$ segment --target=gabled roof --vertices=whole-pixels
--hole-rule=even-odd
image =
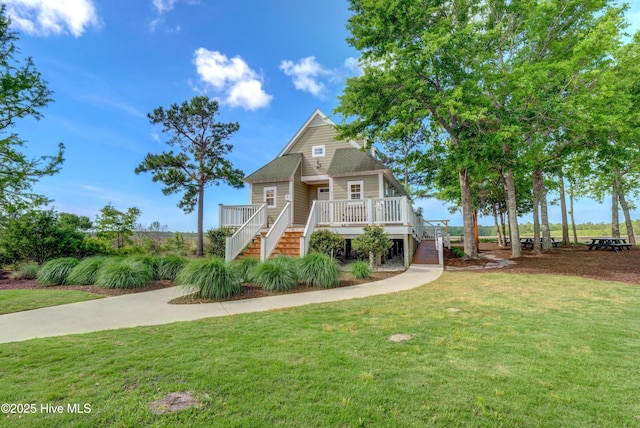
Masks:
[[[284,156],[295,144],[302,135],[309,127],[329,125],[334,126],[336,125],[323,113],[318,109],[316,109],[300,128],[278,155],[278,157]],[[354,141],[350,140],[349,143],[352,147],[360,149],[360,145]]]
[[[359,150],[348,148],[341,148],[336,150],[332,161],[327,171],[328,176],[369,171],[378,171],[388,169],[386,166],[366,152]]]
[[[245,178],[244,181],[248,183],[276,182],[289,180],[296,170],[302,159],[302,154],[298,153],[294,153],[278,157]]]

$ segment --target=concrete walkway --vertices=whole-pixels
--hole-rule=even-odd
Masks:
[[[206,318],[280,309],[318,303],[324,303],[391,293],[411,289],[435,280],[442,274],[443,267],[436,265],[413,264],[403,273],[387,279],[360,285],[308,292],[216,303],[176,305],[167,303],[182,294],[182,289],[175,287],[44,308],[4,315],[0,315],[0,343],[17,341],[122,328],[165,324],[178,321],[189,321]]]

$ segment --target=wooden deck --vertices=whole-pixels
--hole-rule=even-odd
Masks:
[[[436,247],[435,240],[431,239],[432,240],[425,240],[421,241],[412,260],[412,264],[421,264],[438,265],[439,263],[438,253]]]

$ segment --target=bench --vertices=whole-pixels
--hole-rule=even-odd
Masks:
[[[613,244],[609,244],[609,245],[613,251],[619,251],[617,250],[624,251],[625,249],[630,251],[633,245],[632,244],[622,243],[611,243]]]

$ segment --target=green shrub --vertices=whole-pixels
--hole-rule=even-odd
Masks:
[[[464,251],[461,249],[457,247],[452,247],[451,250],[455,255],[459,257],[463,257],[464,255]]]
[[[208,241],[207,250],[207,254],[217,257],[224,258],[225,256],[226,237],[229,237],[233,235],[234,231],[232,228],[226,227],[221,227],[217,229],[211,229],[206,232],[207,237]]]
[[[363,226],[363,233],[352,240],[352,246],[354,250],[364,252],[369,254],[369,260],[371,268],[374,269],[376,257],[380,257],[385,252],[391,248],[393,244],[388,235],[382,227],[378,226]]]
[[[345,243],[345,239],[340,235],[334,232],[327,230],[316,230],[311,235],[309,242],[309,248],[311,252],[317,252],[329,255],[333,258],[338,250],[344,249]]]
[[[240,277],[242,282],[253,282],[253,277],[252,273],[254,268],[260,263],[256,258],[250,257],[244,257],[244,258],[231,262],[231,265],[236,271]]]
[[[154,279],[159,279],[158,273],[158,269],[160,260],[158,256],[154,255],[146,254],[135,254],[137,255],[132,255],[127,258],[128,260],[137,261],[141,262],[146,265],[152,269]]]
[[[309,253],[301,259],[298,265],[298,271],[300,278],[305,285],[310,285],[321,288],[331,288],[339,285],[339,269],[336,261],[326,254],[316,253]]]
[[[163,280],[175,280],[176,277],[180,270],[184,267],[187,262],[187,260],[181,257],[172,255],[162,257],[158,260],[157,271],[157,278]]]
[[[152,267],[139,260],[125,259],[116,258],[105,261],[97,273],[96,278],[95,285],[108,288],[119,288],[124,289],[141,288],[147,286],[154,279]]]
[[[294,288],[298,285],[298,277],[296,269],[296,263],[290,257],[279,256],[268,260],[256,266],[251,273],[253,280],[266,290],[271,292],[288,291]]]
[[[58,258],[49,261],[42,265],[37,274],[37,281],[42,285],[46,286],[61,285],[65,283],[70,272],[79,262],[79,260],[75,258]]]
[[[371,277],[372,271],[369,263],[364,261],[355,261],[357,262],[350,263],[348,267],[348,271],[356,278],[362,279]]]
[[[71,271],[66,280],[66,284],[73,285],[91,285],[95,284],[96,276],[98,271],[103,264],[106,258],[101,256],[94,256],[81,260]]]
[[[10,277],[12,280],[29,279],[36,279],[39,268],[38,264],[32,263],[26,263],[19,266],[17,270],[12,273]]]
[[[242,290],[242,285],[241,280],[235,269],[223,259],[217,258],[205,258],[189,261],[179,273],[176,278],[176,283],[182,286],[193,293],[197,293],[199,297],[213,299],[223,299],[228,298],[240,293]]]

